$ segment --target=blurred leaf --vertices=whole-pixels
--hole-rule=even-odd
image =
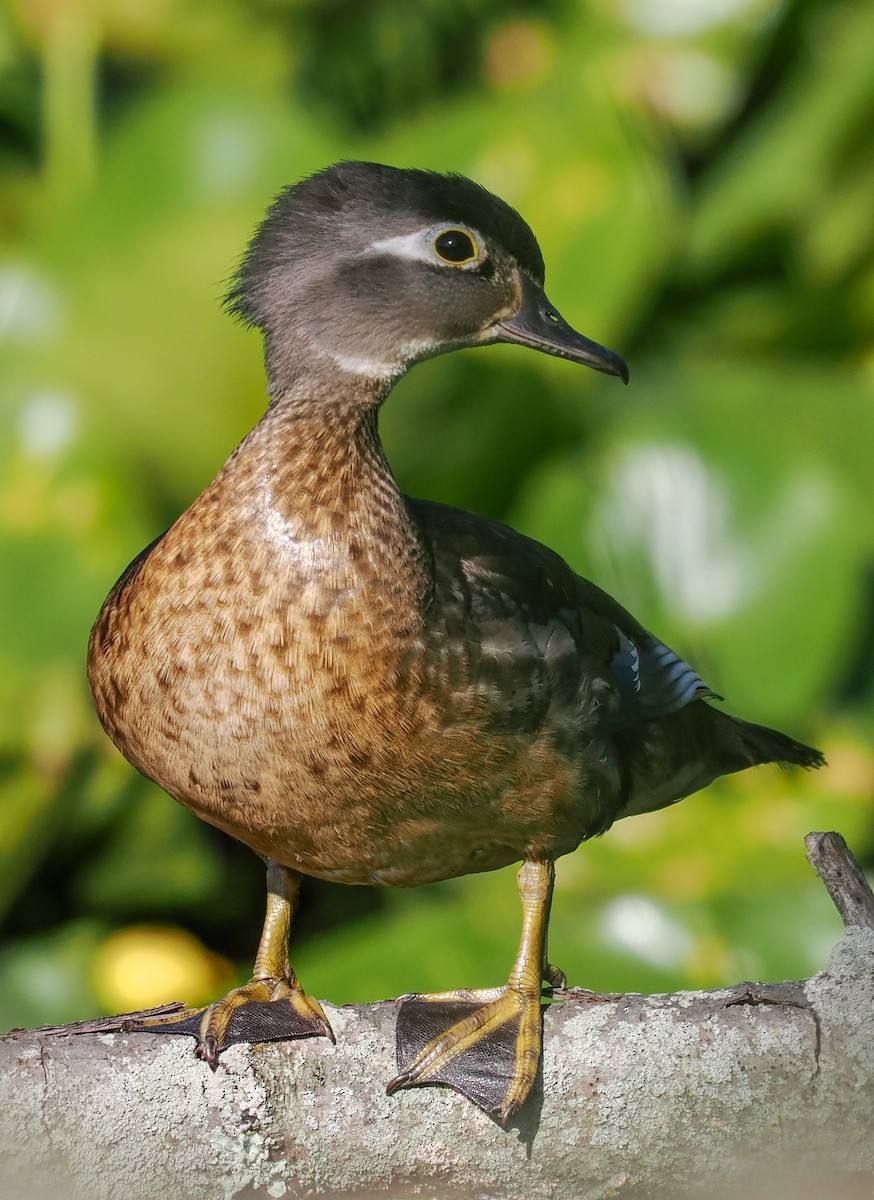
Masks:
[[[221,878],[218,865],[208,850],[205,828],[155,785],[139,789],[129,809],[114,822],[108,839],[100,854],[95,857],[78,890],[78,899],[90,909],[118,914],[141,911],[156,911],[200,904],[216,890]]]
[[[837,169],[848,154],[864,151],[867,141],[863,132],[874,101],[874,77],[869,67],[874,46],[874,10],[866,4],[830,5],[812,5],[804,49],[815,43],[816,52],[801,55],[783,88],[714,166],[702,188],[691,227],[690,256],[693,265],[713,267],[748,249],[755,240],[784,222],[799,223],[825,199]]]
[[[89,965],[98,947],[102,931],[97,923],[79,920],[68,923],[38,937],[15,941],[0,949],[0,1028],[7,1029],[20,1023],[22,1017],[35,1026],[86,1019],[99,1011],[98,1000],[89,982]]]
[[[0,920],[40,859],[52,834],[51,826],[52,808],[58,792],[53,780],[40,776],[35,770],[13,762],[0,776]]]

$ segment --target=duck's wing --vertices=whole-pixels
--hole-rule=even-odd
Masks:
[[[612,755],[622,778],[606,823],[618,817],[655,810],[691,794],[721,775],[766,762],[817,768],[824,760],[820,752],[777,731],[730,716],[701,701],[720,699],[691,667],[600,588],[576,575],[558,555],[499,522],[435,504],[410,502],[432,557],[435,588],[432,610],[448,613],[456,644],[467,637],[473,645],[479,672],[472,677],[489,681],[488,697],[503,728],[548,726],[558,752]]]
[[[435,590],[428,617],[486,683],[496,712],[506,722],[536,725],[557,703],[575,706],[576,725],[614,732],[676,712],[696,700],[715,695],[689,664],[646,630],[629,612],[594,584],[576,575],[557,554],[500,522],[436,503],[409,500],[408,504],[430,558]]]

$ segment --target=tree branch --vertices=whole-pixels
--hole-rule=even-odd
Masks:
[[[864,875],[849,850],[843,837],[835,832],[810,832],[805,839],[809,860],[820,876],[848,931],[855,927],[874,930],[874,895]]]
[[[335,1048],[322,1039],[230,1047],[214,1075],[194,1056],[189,1038],[109,1032],[110,1021],[56,1029],[13,1033],[0,1041],[0,1196],[81,1200],[198,1200],[202,1198],[316,1195],[540,1198],[553,1200],[688,1194],[728,1195],[722,1188],[767,1186],[769,1200],[806,1196],[856,1197],[874,1170],[874,898],[838,834],[811,834],[808,852],[847,924],[826,970],[803,982],[651,996],[598,996],[572,989],[546,1010],[543,1073],[534,1096],[506,1129],[450,1091],[430,1087],[385,1097],[382,1084],[394,1074],[395,1002],[326,1009],[339,1041]]]

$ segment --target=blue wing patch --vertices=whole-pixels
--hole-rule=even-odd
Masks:
[[[620,646],[610,663],[610,670],[619,690],[620,702],[610,721],[610,727],[615,730],[629,727],[638,723],[670,714],[701,698],[723,699],[711,690],[694,670],[672,650],[651,635],[635,639],[629,638],[616,626]]]

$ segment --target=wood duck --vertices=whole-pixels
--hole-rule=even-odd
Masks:
[[[394,382],[418,361],[461,347],[511,341],[628,380],[622,358],[571,329],[543,294],[544,265],[535,236],[512,207],[464,177],[345,161],[282,191],[254,236],[229,294],[230,310],[264,332],[269,409],[190,508],[127,568],[105,602],[90,637],[89,676],[97,711],[110,737],[129,761],[203,819],[250,846],[267,862],[268,910],[251,980],[193,1017],[199,1053],[213,1068],[245,1009],[272,1013],[287,1036],[333,1035],[320,1004],[303,990],[288,962],[287,941],[302,874],[347,883],[411,887],[516,863],[524,929],[509,979],[501,988],[418,997],[398,1035],[399,1070],[388,1091],[439,1080],[459,1087],[504,1121],[524,1103],[540,1059],[542,985],[565,983],[546,955],[555,860],[622,817],[670,805],[722,775],[765,762],[819,766],[821,753],[772,730],[728,716],[710,705],[715,696],[694,670],[597,586],[579,577],[555,553],[495,520],[402,494],[385,459],[377,431],[377,415]]]

